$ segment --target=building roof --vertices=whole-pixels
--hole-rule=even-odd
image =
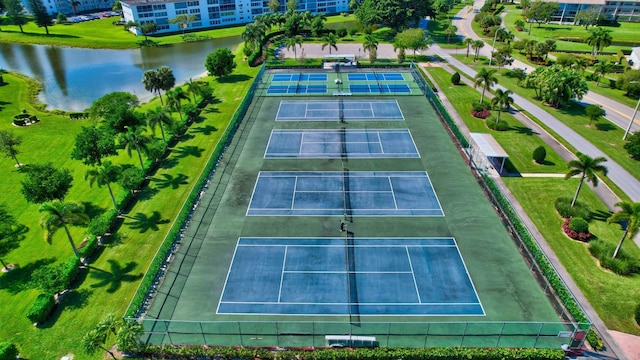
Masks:
[[[484,155],[488,157],[501,158],[508,158],[508,154],[496,141],[491,134],[483,133],[469,133],[474,143],[478,146],[480,150]]]

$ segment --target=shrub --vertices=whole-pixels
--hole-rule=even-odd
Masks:
[[[624,144],[624,148],[633,159],[640,160],[640,131],[634,133],[630,136],[627,138],[627,142]]]
[[[635,308],[635,320],[638,325],[640,325],[640,303],[638,303]]]
[[[619,275],[628,276],[633,274],[640,273],[640,262],[627,254],[626,252],[621,249],[616,258],[612,258],[616,245],[607,243],[601,240],[595,240],[590,242],[589,249],[590,253],[599,260],[601,266]]]
[[[572,239],[582,241],[588,241],[593,235],[588,232],[588,224],[585,220],[578,217],[579,218],[570,218],[566,219],[563,223],[562,228],[566,235]],[[575,225],[576,228],[583,229],[586,227],[587,231],[577,231],[572,228],[571,224],[573,220],[576,220]]]
[[[599,351],[604,349],[604,345],[602,341],[598,336],[593,329],[590,329],[588,333],[586,338],[589,343],[595,350]]]
[[[82,247],[78,249],[78,252],[81,257],[84,258],[91,256],[97,247],[98,243],[98,240],[96,236],[92,235],[88,237],[88,238]]]
[[[336,35],[341,38],[347,36],[348,32],[347,28],[343,26],[341,27],[339,27],[336,31]]]
[[[200,109],[194,104],[189,103],[184,105],[183,105],[182,109],[189,119],[194,120],[198,117],[200,113]]]
[[[17,348],[14,343],[7,342],[4,342],[0,343],[0,360],[15,360],[19,353]]]
[[[89,233],[95,236],[102,236],[110,230],[112,222],[115,219],[114,212],[109,212],[102,214],[91,219],[89,223],[88,228]]]
[[[55,305],[55,301],[53,295],[46,293],[42,293],[38,295],[35,301],[31,307],[27,312],[26,316],[31,322],[36,324],[41,323],[47,319],[49,315],[52,311]]]
[[[581,233],[585,233],[589,232],[589,223],[585,220],[579,217],[575,217],[570,220],[569,224],[569,228],[574,231]]]
[[[588,221],[591,219],[591,213],[588,207],[579,201],[578,200],[572,208],[571,205],[572,198],[561,197],[556,200],[554,205],[556,210],[562,218],[579,217],[584,219]]]
[[[358,28],[356,27],[350,27],[348,30],[348,32],[349,36],[353,36],[357,34],[358,30]]]
[[[540,146],[536,148],[533,153],[533,159],[536,163],[541,164],[545,162],[546,155],[546,149],[543,147],[545,146]]]
[[[137,167],[131,166],[126,166],[123,170],[120,178],[117,183],[123,188],[132,192],[135,190],[140,188],[145,179],[145,175],[143,171]]]
[[[497,124],[493,117],[489,117],[485,119],[486,124],[489,129],[496,131],[506,131],[510,129],[510,126],[508,122],[504,120],[500,120]]]
[[[460,81],[461,81],[461,77],[459,73],[457,72],[455,72],[451,77],[451,81],[453,85],[459,85]]]
[[[472,103],[472,109],[476,111],[480,111],[484,109],[488,109],[490,105],[485,102],[481,102],[477,100],[473,100]]]
[[[32,278],[36,286],[46,293],[53,294],[61,292],[68,288],[71,283],[75,278],[79,270],[80,262],[77,257],[73,256],[62,262],[41,267],[34,272]]]
[[[478,110],[472,109],[471,113],[472,115],[473,116],[477,118],[484,119],[488,118],[491,114],[489,110],[487,109]]]

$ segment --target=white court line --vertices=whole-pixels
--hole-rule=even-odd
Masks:
[[[293,190],[292,195],[291,207],[290,210],[295,210],[295,199],[297,191],[296,189],[297,187],[298,178],[296,175],[294,182]]]
[[[245,213],[245,216],[249,216],[249,212],[251,209],[251,205],[253,201],[258,183],[258,181],[260,178],[262,172],[260,171],[259,171],[257,176],[255,182],[251,195],[249,204]]]
[[[239,245],[240,238],[238,238],[231,261],[231,262],[229,266],[225,280],[222,291],[221,290],[220,298],[218,302],[218,306],[216,309],[216,313],[219,313],[219,309],[221,304],[223,303],[222,299],[224,294],[225,294],[226,286],[227,286],[230,274],[235,258]]]
[[[376,131],[375,133],[377,137],[378,141],[378,143],[380,147],[381,154],[383,154],[384,155],[385,153],[384,149],[380,135],[380,131]]]
[[[288,246],[285,245],[282,268],[278,294],[278,303],[280,303],[282,288],[283,280],[285,271],[285,267],[287,256]]]
[[[316,244],[294,244],[290,245],[280,244],[240,244],[236,247],[280,247],[284,246],[297,247],[305,248],[303,247],[324,248],[344,248],[344,245]],[[369,244],[365,245],[354,245],[351,247],[358,248],[395,248],[400,247],[421,248],[425,247],[434,248],[448,248],[455,247],[455,245],[423,245],[419,244],[415,245],[414,244],[404,245],[396,244],[398,245],[372,245]],[[406,239],[404,238],[398,238],[401,239]]]
[[[325,271],[319,270],[315,271],[309,270],[290,270],[284,272],[289,273],[296,274],[294,273],[307,274],[344,274],[348,273],[344,270],[340,271],[329,271],[331,270]],[[360,274],[412,274],[411,272],[407,271],[353,271],[349,271],[349,273]]]
[[[397,211],[398,207],[395,195],[395,191],[393,189],[392,180],[391,182],[391,177],[388,177],[389,186],[391,190],[394,206]]]
[[[485,316],[486,314],[478,293],[475,287],[473,280],[470,275],[467,267],[466,264],[455,239],[455,238],[453,239],[456,244],[456,249],[458,253],[459,257],[462,262],[463,267],[467,276],[467,278],[470,282],[473,290],[475,294],[477,301],[481,308],[483,313],[482,315]]]
[[[405,248],[407,255],[412,275],[415,288],[419,303],[422,303],[421,298],[416,279],[414,270],[413,268],[411,259],[408,246],[405,245]]]
[[[416,306],[448,306],[471,305],[479,305],[479,303],[427,303],[405,302],[401,303],[397,302],[391,303],[364,302],[359,302],[358,305],[367,306],[409,306],[407,305]],[[248,301],[246,302],[222,302],[225,304],[236,304],[259,305],[334,305],[345,305],[350,303],[326,302],[328,303],[318,302],[283,302],[279,303],[273,302],[252,302]],[[394,314],[390,315],[386,314],[371,314],[371,316],[396,316],[415,315],[413,314]],[[465,316],[465,314],[433,314],[439,316]],[[273,315],[275,314],[280,315],[292,315],[294,314],[266,313]],[[344,314],[326,314],[326,316],[339,315],[344,316]],[[432,314],[417,314],[421,316],[427,316]],[[478,316],[477,314],[469,315],[470,316]],[[228,313],[231,314],[241,314],[239,313]],[[254,315],[254,313],[248,313]],[[306,315],[305,313],[300,315]],[[319,315],[325,315],[324,313]]]

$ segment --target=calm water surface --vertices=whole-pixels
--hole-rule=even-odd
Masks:
[[[204,62],[207,55],[219,47],[235,48],[241,41],[240,35],[197,42],[182,43],[169,46],[123,50],[104,50],[69,48],[41,45],[10,44],[0,43],[0,68],[21,73],[38,80],[43,84],[44,89],[40,96],[40,101],[48,105],[48,109],[59,109],[77,111],[87,108],[97,99],[105,94],[116,91],[127,91],[135,94],[142,100],[150,98],[152,94],[145,90],[141,82],[143,72],[164,65],[171,67],[178,83],[183,82],[205,72]]]

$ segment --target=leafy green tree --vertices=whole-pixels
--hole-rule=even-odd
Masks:
[[[294,53],[294,60],[297,60],[297,49],[296,51],[298,44],[301,48],[302,47],[303,39],[301,36],[297,35],[295,36],[286,38],[285,43],[287,50],[293,49]]]
[[[127,352],[128,351],[135,351],[139,349],[140,345],[140,337],[144,334],[144,329],[142,324],[133,320],[128,319],[124,319],[120,327],[117,332],[116,337],[116,343],[119,350]]]
[[[117,155],[114,136],[103,128],[99,128],[95,126],[91,126],[89,127],[82,127],[81,131],[76,137],[74,147],[71,154],[71,159],[80,160],[86,165],[101,165],[104,157]]]
[[[245,25],[245,29],[241,35],[242,39],[246,42],[250,44],[251,49],[256,50],[260,48],[260,45],[266,33],[267,27],[261,22],[253,21],[255,22]]]
[[[578,159],[569,161],[567,165],[569,169],[564,178],[568,179],[574,176],[580,176],[580,181],[570,206],[574,206],[582,186],[585,180],[592,183],[596,187],[598,184],[597,173],[601,173],[606,177],[608,170],[606,166],[602,165],[602,163],[607,161],[606,158],[602,157],[593,158],[585,154],[578,152],[577,155]]]
[[[6,15],[10,22],[14,25],[19,26],[21,33],[24,33],[23,27],[28,21],[28,20],[24,13],[24,9],[20,0],[3,0],[6,10],[7,14]]]
[[[57,15],[57,21],[56,19],[57,24],[66,24],[68,19],[67,20],[67,16],[63,13],[59,12]]]
[[[640,132],[636,132],[627,137],[627,141],[624,145],[624,148],[633,159],[639,160],[640,158]]]
[[[3,260],[4,257],[20,246],[20,241],[25,240],[23,235],[28,229],[23,225],[19,224],[9,212],[7,208],[4,204],[0,204],[0,263],[4,269],[9,269],[8,265]]]
[[[422,50],[428,48],[428,41],[425,35],[424,30],[417,28],[412,29],[407,29],[396,35],[395,41],[401,44],[406,49],[412,49],[414,52],[414,60],[416,57],[417,50]]]
[[[640,70],[628,70],[623,74],[619,75],[616,81],[616,87],[626,92],[625,95],[628,96],[640,96]]]
[[[205,67],[208,72],[209,76],[223,77],[231,74],[233,70],[236,66],[234,54],[227,48],[217,48],[214,52],[207,55],[205,62]]]
[[[514,93],[510,90],[496,89],[494,98],[492,99],[491,103],[493,106],[497,106],[498,114],[496,120],[496,125],[498,124],[500,119],[500,115],[503,109],[508,111],[510,107],[514,100],[511,96]]]
[[[324,31],[325,27],[324,25],[327,19],[326,15],[324,14],[317,14],[313,19],[311,23],[311,33],[313,37],[319,37],[323,31]]]
[[[185,32],[185,31],[189,26],[192,22],[196,21],[196,16],[192,14],[181,14],[171,19],[170,18],[168,22],[171,24],[177,24],[178,26],[182,31],[183,36],[184,38]]]
[[[140,103],[136,95],[126,92],[112,92],[101,97],[95,101],[93,103],[89,110],[90,117],[105,117],[110,114],[115,112],[116,109],[121,108],[133,109]]]
[[[613,39],[611,33],[613,31],[600,27],[596,27],[596,28],[589,30],[589,36],[584,41],[593,48],[593,56],[597,56],[598,52],[611,45]]]
[[[416,23],[421,19],[428,15],[435,15],[431,7],[431,2],[422,0],[363,0],[357,7],[355,11],[355,15],[359,23],[364,26],[372,26],[380,24],[395,29],[400,30],[407,29],[412,22]]]
[[[145,175],[143,171],[137,168],[130,165],[122,165],[122,171],[118,180],[118,184],[123,188],[130,191],[133,194],[135,190],[139,189],[145,179]]]
[[[297,12],[299,7],[298,2],[297,0],[287,0],[286,5],[287,12],[292,13]]]
[[[514,35],[508,30],[505,28],[499,27],[501,28],[496,29],[495,35],[497,40],[497,41],[509,43],[514,39]]]
[[[125,132],[127,127],[132,127],[139,126],[145,124],[145,120],[143,115],[141,113],[131,109],[123,107],[114,109],[114,112],[109,114],[105,116],[105,126],[108,131],[114,134]]]
[[[329,49],[329,54],[331,54],[331,50],[333,47],[336,51],[338,50],[337,43],[338,40],[337,36],[333,33],[329,33],[322,37],[322,50],[324,50],[328,45]]]
[[[112,6],[112,11],[121,12],[122,10],[122,2],[121,4],[120,0],[115,0]]]
[[[32,164],[25,168],[26,176],[21,182],[22,187],[21,192],[27,201],[35,204],[39,204],[55,200],[62,200],[67,194],[72,185],[73,177],[68,169],[56,169],[51,162],[46,164]]]
[[[89,180],[90,187],[92,187],[94,183],[97,183],[98,187],[106,186],[113,203],[115,209],[119,210],[116,200],[111,187],[111,183],[115,183],[119,178],[122,170],[120,166],[114,164],[110,161],[106,160],[99,168],[95,168],[87,170],[85,174],[85,180]]]
[[[590,120],[588,126],[590,127],[593,121],[597,121],[606,114],[606,111],[599,105],[589,104],[588,106],[587,104],[585,111]]]
[[[459,85],[461,80],[461,78],[460,74],[456,71],[451,77],[451,81],[453,85]]]
[[[64,229],[71,246],[76,257],[80,257],[68,227],[70,225],[84,225],[88,223],[89,219],[85,212],[84,206],[79,203],[64,203],[58,200],[52,202],[43,204],[39,209],[44,215],[40,223],[41,226],[44,230],[44,236],[48,243],[51,243],[53,237],[58,230]]]
[[[406,48],[404,44],[396,37],[396,38],[393,44],[393,48],[395,52],[397,52],[398,63],[402,64],[405,60],[406,56],[405,52]]]
[[[635,203],[623,201],[615,204],[615,206],[621,208],[609,217],[608,223],[614,223],[626,222],[625,231],[622,237],[618,243],[612,257],[616,258],[623,244],[624,240],[628,237],[632,239],[634,238],[640,228],[640,202],[635,202]]]
[[[508,45],[503,45],[496,49],[496,51],[492,53],[492,61],[498,64],[498,68],[512,64],[514,60],[511,55],[512,51],[511,47]]]
[[[539,28],[542,23],[548,23],[551,19],[553,14],[558,11],[559,7],[558,3],[552,2],[544,2],[540,0],[535,0],[528,9],[524,11],[524,16],[530,23],[529,32],[529,36],[531,32],[531,23],[536,22]]]
[[[303,28],[302,19],[300,15],[297,11],[295,12],[288,12],[285,18],[284,25],[283,25],[286,38],[287,37],[293,37],[300,34]]]
[[[520,86],[521,82],[526,78],[527,74],[525,70],[521,68],[515,68],[511,70],[511,75],[517,79],[517,86]]]
[[[157,23],[154,21],[148,21],[150,22],[145,22],[140,25],[139,27],[142,33],[145,38],[145,42],[148,42],[148,35],[156,32],[157,30]]]
[[[22,166],[18,160],[17,156],[20,152],[18,148],[22,142],[22,137],[14,134],[12,131],[6,130],[0,130],[0,152],[6,157],[10,157],[16,162],[16,166],[18,167]]]
[[[447,36],[447,43],[450,43],[451,37],[456,35],[456,34],[458,30],[457,26],[456,26],[451,23],[445,28],[444,32]]]
[[[275,13],[279,12],[281,7],[280,2],[279,0],[269,0],[268,4],[268,8],[271,13]]]
[[[596,82],[596,86],[599,86],[600,80],[606,76],[611,70],[612,68],[612,64],[610,64],[608,60],[601,60],[603,61],[598,61],[594,66],[595,73],[599,75]]]
[[[584,25],[587,30],[589,26],[596,25],[602,20],[604,19],[604,15],[600,13],[600,10],[596,7],[589,7],[591,8],[581,10],[576,13],[574,20],[574,24],[578,25]]]
[[[121,134],[120,142],[125,148],[129,157],[131,157],[132,151],[134,149],[137,153],[141,168],[144,172],[144,163],[142,157],[142,151],[146,151],[147,145],[151,142],[151,138],[143,134],[144,129],[141,125],[136,127],[127,127],[126,129],[127,131]]]
[[[155,109],[151,109],[147,111],[146,116],[148,126],[152,129],[153,133],[158,126],[161,131],[161,136],[164,143],[166,143],[166,141],[164,129],[164,125],[170,126],[172,122],[172,118],[166,113],[162,107],[156,107]],[[180,103],[180,99],[176,99],[172,94],[171,100],[172,104],[175,108],[179,110],[181,121],[182,119],[182,115]],[[188,96],[183,92],[180,93],[188,99]],[[167,96],[169,106],[169,96]],[[173,101],[176,101],[176,104],[173,104]],[[168,91],[167,95],[170,93]]]
[[[548,67],[539,67],[525,77],[524,86],[535,90],[537,98],[547,102],[558,108],[576,98],[580,99],[588,92],[588,87],[584,77],[579,74],[576,70],[563,67],[559,65],[553,65]]]
[[[476,75],[474,79],[474,87],[481,86],[483,89],[480,101],[481,104],[483,102],[485,93],[488,88],[498,83],[498,80],[495,74],[498,71],[494,69],[481,68]]]
[[[378,42],[374,36],[370,34],[368,34],[364,36],[363,46],[362,44],[364,50],[369,52],[369,59],[371,63],[375,62],[377,58],[377,54]]]
[[[44,27],[47,35],[49,35],[48,27],[53,25],[53,20],[49,14],[46,7],[42,1],[43,0],[27,0],[27,5],[31,12],[34,18],[34,21],[38,27]]]

